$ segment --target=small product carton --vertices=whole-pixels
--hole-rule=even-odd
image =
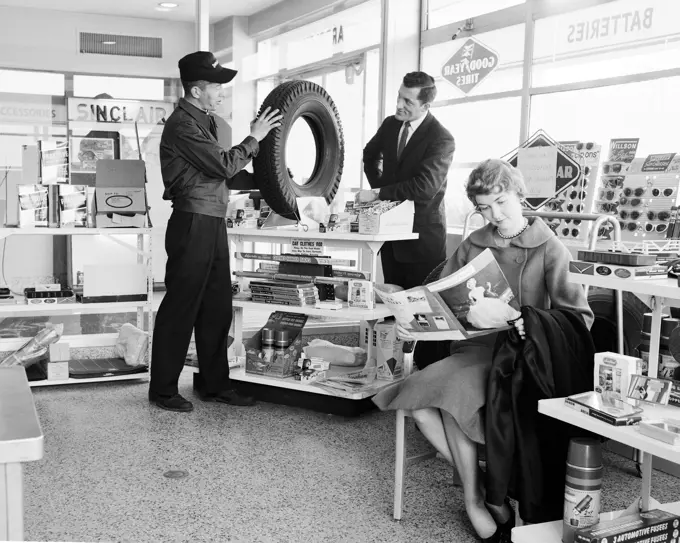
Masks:
[[[246,354],[246,372],[266,377],[283,378],[291,377],[295,374],[297,367],[297,362],[302,352],[302,332],[307,320],[307,315],[283,312],[277,312],[271,314],[264,328],[273,330],[276,338],[276,332],[284,330],[288,331],[288,346],[284,349],[275,350],[274,355],[268,360],[262,352],[262,330],[256,332],[248,341],[245,346]],[[279,354],[283,350],[284,354]]]
[[[619,400],[626,400],[631,380],[633,375],[642,373],[642,367],[643,363],[642,359],[610,352],[595,353],[594,374],[594,391],[601,393],[609,392],[615,398]]]
[[[404,357],[403,348],[403,341],[397,337],[396,327],[396,323],[392,322],[388,323],[382,322],[375,325],[373,334],[376,363],[378,369],[377,378],[381,380],[395,381],[403,378],[404,369],[403,368]]]
[[[70,349],[69,344],[60,342],[49,345],[49,360],[47,366],[47,379],[54,381],[63,381],[69,379],[69,371]]]
[[[374,309],[374,297],[373,284],[371,281],[359,280],[348,280],[348,303],[349,307],[354,307],[368,309]]]
[[[600,522],[594,525],[576,531],[574,537],[574,543],[607,543],[620,542],[663,542],[677,540],[678,529],[680,528],[680,516],[656,509],[629,515],[624,515],[612,520]]]
[[[413,201],[408,200],[400,203],[391,209],[381,214],[364,212],[359,212],[358,225],[358,230],[360,234],[410,233],[413,232],[414,217],[415,209]]]
[[[147,212],[147,205],[145,189],[145,164],[143,160],[122,160],[100,159],[96,164],[95,198],[96,218],[96,228],[116,228],[133,227],[142,228],[146,226]]]

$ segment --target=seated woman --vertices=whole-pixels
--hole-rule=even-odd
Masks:
[[[484,411],[487,383],[496,333],[460,342],[452,342],[450,356],[427,367],[377,394],[373,400],[381,410],[408,410],[423,434],[446,460],[457,467],[463,485],[465,508],[475,530],[483,542],[509,541],[509,531],[514,525],[514,517],[507,503],[501,507],[487,506],[478,470],[477,444],[484,444]],[[487,248],[491,249],[515,295],[511,303],[516,309],[524,305],[542,309],[569,309],[582,315],[588,327],[592,326],[593,314],[589,307],[582,286],[568,282],[568,263],[572,256],[542,219],[525,219],[521,202],[525,192],[525,184],[520,171],[504,161],[492,159],[481,163],[471,172],[466,188],[468,197],[489,223],[464,240],[442,270],[442,277],[455,272]],[[402,323],[398,323],[399,336],[406,340],[413,339]],[[515,324],[520,335],[524,334],[522,319]]]

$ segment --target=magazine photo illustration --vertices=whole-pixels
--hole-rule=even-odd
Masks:
[[[392,310],[397,321],[401,323],[409,323],[406,327],[417,340],[460,340],[508,329],[510,325],[488,326],[489,316],[494,316],[494,322],[505,322],[515,317],[518,309],[513,302],[515,296],[490,249],[486,249],[466,265],[450,275],[427,285],[417,287],[401,292],[385,293],[375,288],[380,297]]]

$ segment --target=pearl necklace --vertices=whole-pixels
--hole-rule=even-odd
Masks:
[[[498,228],[496,228],[496,231],[499,236],[500,237],[504,239],[511,239],[515,238],[519,236],[527,229],[529,225],[529,221],[525,218],[524,222],[524,226],[516,233],[512,235],[506,235],[502,234]]]

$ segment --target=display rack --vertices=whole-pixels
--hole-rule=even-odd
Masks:
[[[232,248],[232,254],[243,251],[244,242],[259,242],[283,245],[292,243],[292,239],[317,240],[324,241],[326,246],[333,247],[353,248],[366,251],[368,258],[358,258],[358,269],[371,273],[371,280],[375,281],[377,269],[377,255],[384,242],[418,239],[418,233],[381,234],[373,235],[308,232],[293,230],[255,230],[239,228],[229,228],[228,233]],[[387,306],[382,304],[371,310],[349,307],[345,302],[339,310],[269,304],[234,299],[234,353],[244,356],[243,339],[243,311],[266,308],[267,310],[306,314],[310,316],[348,320],[366,321],[371,335],[375,322],[392,314]],[[376,384],[374,390],[363,393],[346,395],[339,393],[335,394],[315,386],[300,384],[291,379],[275,379],[249,374],[241,367],[231,371],[231,378],[245,386],[267,387],[310,394],[320,399],[340,398],[344,400],[364,401],[390,383],[382,381]],[[232,269],[236,271],[243,271],[243,259],[234,259]],[[372,344],[368,342],[369,359],[372,354]],[[245,278],[239,278],[242,287],[245,283]]]
[[[146,301],[101,303],[69,303],[49,305],[45,304],[33,305],[26,304],[20,299],[13,305],[0,305],[0,317],[67,314],[79,315],[121,313],[136,311],[137,315],[136,324],[138,328],[144,329],[144,318],[146,313],[149,338],[148,352],[150,353],[153,327],[153,297],[151,228],[48,228],[33,227],[29,228],[0,228],[0,240],[10,236],[35,235],[66,236],[81,235],[92,236],[96,235],[108,237],[112,241],[137,254],[137,264],[144,264],[147,278],[147,297]],[[32,387],[128,380],[148,379],[148,372],[135,374],[81,379],[69,379],[61,381],[50,380],[32,381],[28,384]],[[65,336],[60,339],[75,347],[109,347],[114,345],[118,334],[92,334],[94,335]],[[9,351],[19,348],[29,338],[0,339],[0,350]],[[121,240],[115,236],[132,235],[137,237],[137,244],[133,245]]]
[[[653,457],[655,456],[680,465],[680,449],[640,434],[636,427],[616,427],[605,423],[567,407],[564,403],[564,398],[539,400],[538,411],[545,415],[630,446],[640,451],[640,462],[642,466],[642,482],[640,506],[643,511],[657,506],[651,495],[651,484]],[[577,274],[569,272],[569,280],[574,283],[629,292],[649,297],[652,310],[652,323],[650,335],[649,363],[648,376],[657,378],[662,315],[664,307],[680,307],[680,288],[676,279],[628,280],[610,276],[596,276]],[[520,543],[539,541],[547,543],[560,542],[562,538],[562,521],[557,521],[512,529],[512,542]],[[649,406],[644,407],[645,418],[677,418],[679,411],[677,407]],[[662,504],[660,508],[680,515],[680,501],[669,504]],[[602,520],[616,517],[619,512],[600,516]]]

